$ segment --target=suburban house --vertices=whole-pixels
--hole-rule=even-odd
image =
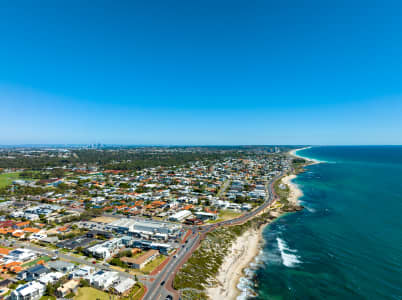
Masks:
[[[60,286],[56,291],[57,296],[63,298],[69,294],[74,293],[75,293],[77,289],[79,286],[79,280],[72,279]]]
[[[19,273],[18,272],[17,279],[22,280],[29,281],[33,281],[38,279],[45,274],[49,273],[50,271],[49,269],[44,266],[39,264],[32,267]]]
[[[18,286],[11,294],[10,299],[13,300],[36,300],[41,298],[45,292],[46,286],[36,281],[32,281],[28,283],[23,285]]]
[[[119,294],[121,295],[126,293],[132,288],[135,283],[135,282],[133,279],[129,278],[123,278],[118,284],[114,286],[114,290]]]
[[[129,257],[125,257],[121,258],[121,261],[125,263],[131,267],[132,268],[139,269],[143,268],[146,264],[155,258],[159,255],[159,251],[155,250],[149,250],[143,255],[139,257],[135,258]]]
[[[17,261],[22,262],[26,261],[31,260],[37,257],[37,256],[36,252],[26,249],[22,248],[18,248],[8,253],[8,255],[4,256],[4,260]]]
[[[117,272],[101,270],[100,270],[95,273],[89,276],[88,278],[90,282],[90,284],[97,288],[102,289],[107,289],[119,280],[119,277]]]
[[[58,260],[54,261],[51,261],[47,263],[48,267],[59,272],[65,273],[69,273],[70,272],[75,268],[75,264],[69,262]]]
[[[73,270],[69,275],[70,280],[71,279],[78,278],[89,278],[91,274],[94,270],[94,268],[89,266],[84,265],[82,266],[81,266],[77,269]]]
[[[65,274],[64,274],[60,272],[50,272],[52,273],[47,273],[41,276],[39,276],[41,277],[37,280],[41,283],[45,285],[49,284],[53,284],[55,283],[62,278]]]

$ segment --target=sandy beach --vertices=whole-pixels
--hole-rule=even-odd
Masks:
[[[321,162],[321,161],[314,159],[309,158],[300,156],[295,153],[298,151],[303,150],[311,148],[312,147],[306,147],[302,148],[296,149],[289,151],[289,154],[297,158],[301,158],[306,160],[310,162],[312,164],[322,163]]]
[[[282,178],[282,183],[289,186],[290,193],[289,194],[288,201],[294,205],[299,205],[299,199],[302,195],[303,196],[302,190],[298,188],[298,186],[294,183],[292,181],[295,177],[296,179],[296,175],[292,174]]]
[[[247,267],[252,260],[257,256],[260,249],[260,244],[262,228],[258,230],[249,230],[235,240],[231,246],[229,252],[219,270],[218,276],[215,278],[218,282],[217,286],[206,290],[210,299],[220,299],[231,300],[236,299],[240,292],[237,287],[238,282],[243,275],[243,269]]]
[[[243,271],[254,259],[259,254],[262,237],[262,231],[264,227],[263,225],[259,230],[251,230],[247,231],[233,242],[226,257],[220,268],[216,279],[218,283],[217,285],[206,290],[208,297],[213,300],[217,299],[234,300],[240,295],[241,291],[237,288],[240,278],[244,276]],[[282,183],[289,186],[290,192],[288,200],[295,206],[299,206],[299,199],[303,194],[296,184],[291,181],[297,176],[293,174],[281,178]],[[320,163],[317,161],[298,156],[295,152],[309,147],[300,149],[296,149],[289,152],[292,156],[305,159],[312,163]],[[275,210],[270,212],[278,217],[283,213],[279,210]]]

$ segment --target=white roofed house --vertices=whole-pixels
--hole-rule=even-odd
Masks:
[[[227,209],[238,210],[242,209],[241,208],[241,205],[236,203],[230,203],[227,207]]]
[[[71,279],[80,278],[88,279],[95,269],[94,268],[90,266],[82,265],[77,269],[73,270],[69,275],[70,280]]]
[[[43,295],[45,291],[46,287],[45,285],[37,281],[32,281],[28,283],[23,285],[18,286],[11,294],[10,299],[13,300],[35,300],[40,299]]]
[[[91,203],[94,204],[102,204],[108,200],[105,197],[97,196],[98,197],[94,197],[90,199]]]
[[[130,278],[123,278],[113,287],[116,292],[121,295],[126,293],[132,288],[136,281]]]
[[[39,215],[30,213],[24,213],[23,217],[28,220],[31,221],[36,221],[40,220],[40,219]]]
[[[119,280],[119,277],[117,272],[108,271],[102,270],[100,270],[95,273],[89,276],[88,278],[91,284],[92,285],[97,288],[106,290]]]
[[[53,272],[45,274],[44,274],[41,276],[40,276],[38,281],[43,284],[46,285],[50,283],[51,284],[53,284],[60,280],[65,274],[64,274],[60,272]]]
[[[251,210],[252,206],[250,203],[243,203],[241,209],[244,210]]]
[[[35,258],[38,256],[37,253],[31,250],[23,248],[18,248],[8,253],[8,255],[4,256],[4,260],[18,261],[21,262],[27,261]]]

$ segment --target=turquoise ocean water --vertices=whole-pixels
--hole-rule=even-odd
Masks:
[[[239,285],[250,286],[257,294],[256,299],[402,299],[402,146],[391,146],[361,147],[315,147],[296,153],[301,156],[318,159],[326,162],[308,167],[306,172],[299,175],[294,181],[302,190],[304,195],[301,199],[301,204],[306,207],[303,211],[286,215],[265,228],[263,235],[266,242],[249,275],[253,278],[252,282],[245,280]]]

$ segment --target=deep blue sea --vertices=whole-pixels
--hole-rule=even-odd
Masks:
[[[286,215],[265,228],[263,235],[266,242],[259,257],[257,266],[253,274],[258,299],[402,299],[402,146],[341,147],[315,147],[297,152],[301,156],[317,159],[326,162],[307,167],[306,172],[299,175],[294,181],[302,190],[304,195],[301,199],[301,204],[306,207],[303,211]]]

